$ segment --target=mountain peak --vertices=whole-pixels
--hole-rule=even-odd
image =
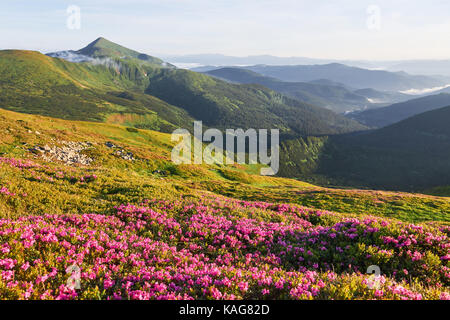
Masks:
[[[88,45],[94,45],[101,46],[110,45],[122,47],[122,46],[119,45],[103,37],[99,37]]]
[[[98,42],[104,40],[109,41],[110,43],[110,41],[103,37],[101,37],[97,38],[94,42]]]
[[[124,47],[108,40],[102,37],[100,37],[95,40],[87,45],[87,46],[77,51],[77,53],[82,54],[93,57],[102,57],[106,56],[115,58],[123,56],[131,56],[136,57],[139,53],[130,49]]]
[[[103,37],[99,37],[85,47],[75,52],[75,53],[93,58],[100,58],[127,59],[137,59],[151,64],[156,66],[171,67],[175,67],[171,65],[166,63],[160,59],[146,54],[144,54],[136,51],[125,47],[111,41]]]

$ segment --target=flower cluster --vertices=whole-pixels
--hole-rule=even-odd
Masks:
[[[36,168],[40,167],[40,165],[33,162],[29,160],[23,160],[19,159],[11,158],[0,157],[0,163],[4,163],[10,165],[11,167],[23,169]]]
[[[97,180],[98,177],[94,174],[90,175],[86,175],[79,178],[80,182],[85,183],[91,182]]]
[[[8,196],[15,196],[15,193],[10,192],[7,187],[0,187],[0,194],[2,194]]]
[[[0,164],[4,163],[8,165],[13,168],[17,168],[27,173],[26,177],[31,181],[46,182],[53,182],[56,180],[63,180],[67,181],[71,183],[87,183],[92,182],[98,179],[97,175],[93,174],[83,174],[83,172],[76,174],[74,168],[65,168],[64,171],[59,168],[50,167],[49,165],[43,165],[35,163],[29,160],[24,160],[12,158],[8,158],[0,157]]]
[[[200,200],[180,199],[176,201],[149,200],[139,206],[127,204],[116,207],[114,215],[56,215],[34,216],[0,220],[0,298],[5,299],[436,299],[448,299],[450,273],[448,267],[449,243],[447,235],[434,226],[416,226],[369,217],[355,218],[288,205],[233,200],[219,197],[206,196]],[[379,265],[383,273],[376,288],[368,285],[371,275],[366,274],[367,267],[374,264]],[[73,276],[67,271],[72,265],[81,269],[79,276],[81,289],[77,290],[70,285]]]

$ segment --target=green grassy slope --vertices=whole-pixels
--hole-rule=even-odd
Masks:
[[[166,63],[162,60],[158,58],[132,50],[112,42],[102,37],[100,37],[85,47],[75,52],[77,53],[95,58],[100,58],[107,57],[121,59],[134,59],[138,60],[141,64],[145,64],[150,66],[161,67],[161,66],[166,67],[171,65]]]
[[[256,200],[280,203],[293,203],[324,210],[360,215],[371,214],[414,222],[437,220],[450,222],[450,199],[424,195],[363,190],[351,190],[323,188],[299,181],[288,179],[255,175],[257,167],[240,165],[228,166],[187,165],[174,166],[170,160],[170,153],[173,145],[168,134],[145,130],[130,133],[125,126],[88,122],[70,121],[17,113],[0,109],[0,185],[21,196],[26,193],[27,197],[0,198],[0,217],[13,217],[23,215],[50,213],[90,213],[108,214],[114,206],[124,203],[138,203],[146,198],[171,199],[181,196],[199,198],[206,193],[213,193],[245,200]],[[68,165],[58,161],[45,162],[38,153],[29,152],[35,146],[60,146],[62,141],[88,142],[93,145],[82,153],[94,159],[90,166]],[[27,159],[46,166],[22,170],[11,167],[4,159]],[[133,154],[136,161],[127,161],[114,154],[114,150],[106,146],[106,142],[110,142]],[[71,179],[94,174],[99,176],[95,183],[81,183]],[[55,172],[62,172],[64,177],[59,179]]]
[[[337,136],[322,138],[312,142],[308,145],[295,140],[285,143],[284,148],[289,148],[291,158],[283,160],[282,174],[287,175],[305,177],[309,176],[322,177],[322,182],[327,180],[335,184],[370,187],[374,188],[416,191],[442,186],[448,186],[450,179],[450,133],[448,124],[450,120],[450,106],[415,116],[391,126],[361,134]],[[298,167],[301,162],[309,163],[310,170],[302,174]]]
[[[14,111],[52,116],[66,119],[96,121],[109,121],[116,118],[122,124],[121,118],[125,117],[129,119],[129,124],[156,130],[171,131],[178,126],[189,126],[192,120],[184,110],[170,105],[154,97],[141,93],[139,88],[143,85],[145,75],[130,77],[131,68],[122,67],[120,71],[100,65],[93,65],[86,63],[78,64],[48,57],[37,52],[27,51],[8,50],[0,52],[0,106]],[[133,74],[141,72],[136,69]]]

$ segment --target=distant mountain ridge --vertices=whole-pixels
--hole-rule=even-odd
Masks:
[[[372,103],[385,103],[389,101],[393,102],[397,102],[406,101],[412,99],[414,96],[402,93],[397,92],[383,91],[378,91],[374,89],[370,88],[365,88],[367,89],[359,89],[352,91],[356,94],[362,95],[363,96],[371,100]]]
[[[327,84],[308,82],[285,82],[271,77],[267,77],[246,69],[236,68],[222,68],[206,72],[206,74],[222,79],[236,83],[251,84],[259,84],[281,93],[285,94],[293,98],[329,109],[339,113],[343,113],[349,111],[366,108],[371,103],[364,96],[355,94],[348,90],[343,86],[335,84]]]
[[[418,114],[437,109],[448,106],[450,106],[450,94],[442,93],[441,94],[426,96],[391,105],[386,107],[359,112],[355,112],[347,115],[348,117],[356,120],[370,127],[384,127],[401,121]]]
[[[301,57],[282,57],[270,55],[260,55],[241,57],[231,56],[220,54],[190,54],[186,55],[165,55],[161,57],[166,60],[175,63],[206,66],[210,68],[250,65],[276,65],[280,66],[293,65],[303,65],[324,64],[337,63],[355,67],[373,70],[382,70],[394,72],[403,71],[413,75],[443,76],[450,84],[450,60],[441,59],[441,60],[424,59],[418,60],[387,60],[383,61],[373,60],[350,60]]]
[[[386,91],[399,91],[411,89],[418,89],[436,87],[446,84],[441,80],[426,76],[418,76],[412,75],[402,72],[391,72],[379,70],[371,70],[353,67],[336,63],[331,64],[319,65],[276,66],[259,65],[243,67],[249,70],[285,81],[296,82],[306,82],[321,79],[328,79],[358,89],[372,88],[377,90]]]
[[[344,113],[356,110],[375,108],[387,102],[392,102],[407,100],[408,95],[397,93],[380,92],[373,89],[366,89],[354,90],[340,83],[325,79],[320,79],[307,82],[289,82],[262,75],[247,69],[227,67],[204,72],[207,74],[222,79],[236,83],[255,84],[259,84],[302,101],[323,107],[339,113]]]

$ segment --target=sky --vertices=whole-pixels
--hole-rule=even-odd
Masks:
[[[237,56],[260,55],[265,54],[286,57],[292,56],[331,59],[389,60],[424,59],[450,59],[450,1],[446,0],[277,0],[204,0],[52,0],[0,0],[0,49],[28,49],[46,52],[81,48],[101,36],[130,48],[152,55],[215,53]]]

